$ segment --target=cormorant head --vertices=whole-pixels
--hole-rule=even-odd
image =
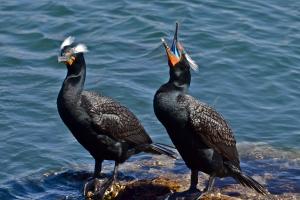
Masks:
[[[188,69],[193,68],[191,69],[196,70],[198,69],[198,65],[191,58],[186,52],[182,45],[178,40],[178,24],[176,21],[176,27],[172,44],[171,48],[169,47],[163,37],[162,39],[161,39],[166,51],[168,59],[168,63],[171,70],[174,69],[179,68],[184,69]]]
[[[69,37],[65,39],[61,45],[60,49],[61,51],[60,56],[58,56],[58,62],[64,62],[68,67],[73,65],[79,60],[82,58],[83,58],[83,53],[88,51],[86,46],[85,45],[80,43],[78,44],[74,43],[75,38],[71,36],[69,36]]]
[[[171,48],[169,47],[163,38],[162,37],[162,41],[166,51],[168,59],[168,64],[170,68],[170,79],[169,81],[176,85],[176,86],[185,88],[189,86],[191,81],[191,76],[190,69],[191,67],[194,71],[198,69],[198,65],[191,58],[186,52],[183,47],[181,43],[179,42],[177,38],[178,30],[178,23],[176,23],[176,27],[174,36]]]

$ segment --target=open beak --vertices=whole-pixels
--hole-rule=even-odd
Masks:
[[[171,50],[176,57],[180,58],[180,53],[179,53],[177,45],[179,44],[177,37],[178,38],[177,34],[178,36],[178,22],[176,22],[176,26],[174,35],[172,44],[171,49]]]
[[[171,48],[169,47],[163,37],[162,39],[161,39],[164,46],[165,47],[168,58],[168,61],[170,65],[174,67],[180,60],[180,53],[178,49],[179,46],[177,45],[180,45],[177,38],[178,32],[178,24],[176,21],[176,27],[172,44]]]
[[[176,21],[176,27],[172,44],[171,48],[169,47],[163,37],[162,39],[161,39],[166,51],[168,59],[168,63],[170,67],[174,67],[177,63],[185,61],[192,69],[196,71],[198,70],[198,66],[195,61],[191,58],[185,50],[183,46],[178,40],[178,24]]]

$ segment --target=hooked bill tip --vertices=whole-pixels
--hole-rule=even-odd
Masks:
[[[177,40],[178,31],[179,23],[177,21],[176,24],[174,36],[174,40]]]

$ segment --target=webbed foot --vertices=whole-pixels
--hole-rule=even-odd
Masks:
[[[196,189],[189,189],[189,190],[181,192],[176,192],[170,195],[167,199],[170,200],[198,200],[201,195],[201,194],[200,190]]]
[[[91,178],[85,183],[84,188],[84,194],[85,198],[92,199],[103,199],[105,192],[111,185],[113,182],[113,178],[106,178],[102,179],[96,178]]]

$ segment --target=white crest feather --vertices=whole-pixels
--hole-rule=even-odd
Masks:
[[[198,66],[194,60],[186,53],[185,52],[185,56],[187,60],[190,65],[190,66],[194,71],[198,71]]]
[[[66,38],[61,45],[60,49],[61,48],[62,49],[66,46],[70,45],[74,42],[75,38],[71,36],[70,36]]]
[[[78,44],[75,48],[74,46],[74,51],[75,53],[88,52],[87,46],[83,44],[79,43],[81,44]]]

